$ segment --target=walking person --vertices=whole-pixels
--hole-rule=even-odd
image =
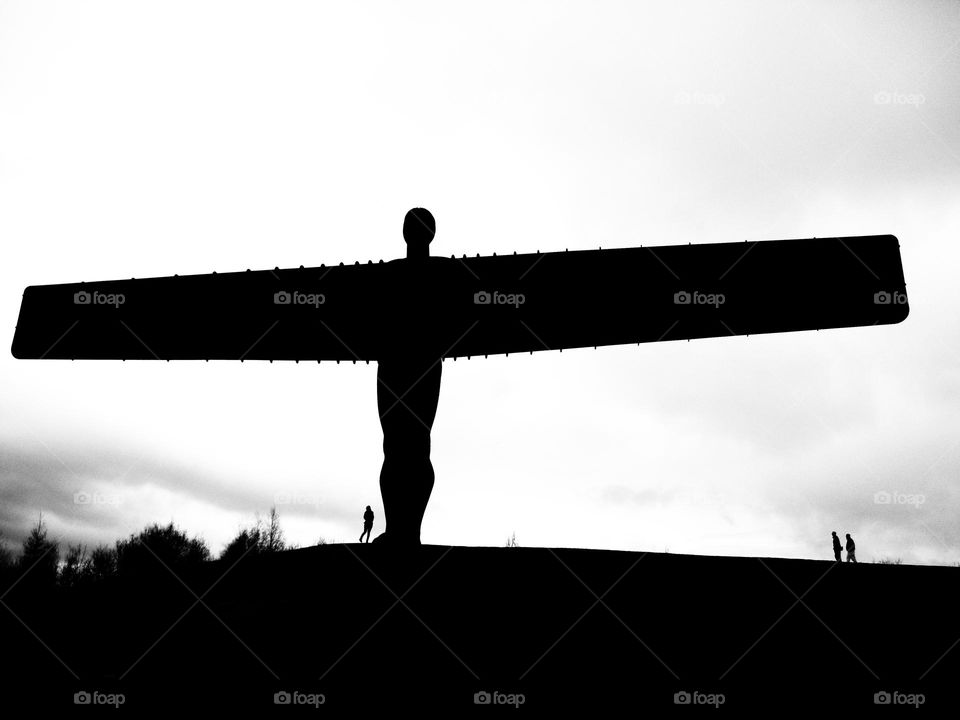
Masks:
[[[360,542],[364,543],[364,536],[366,536],[366,542],[369,542],[374,520],[374,514],[369,505],[367,505],[363,517],[364,522],[363,531],[360,537]]]
[[[846,533],[846,540],[847,562],[857,563],[855,552],[856,547],[854,541],[849,533]]]
[[[835,557],[836,562],[841,562],[841,555],[842,547],[836,531],[832,531],[832,535],[833,549]]]

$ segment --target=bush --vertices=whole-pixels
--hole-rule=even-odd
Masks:
[[[261,550],[261,537],[260,530],[257,526],[247,529],[241,529],[237,535],[225,546],[219,557],[220,560],[232,565],[241,558],[249,554],[258,554]]]
[[[92,581],[102,581],[117,574],[117,552],[115,548],[101,544],[91,552],[88,568],[88,575]]]
[[[243,528],[238,533],[224,548],[220,555],[219,559],[231,564],[248,555],[256,555],[296,548],[285,543],[276,507],[272,506],[266,523],[258,514],[253,526],[249,528]]]
[[[210,550],[201,538],[188,538],[186,534],[171,523],[164,527],[155,523],[137,534],[132,534],[129,539],[118,541],[116,545],[116,566],[118,574],[153,572],[165,565],[171,569],[188,565],[196,565],[210,559]]]

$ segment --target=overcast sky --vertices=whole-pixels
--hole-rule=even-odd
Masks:
[[[25,285],[389,259],[403,255],[402,219],[409,207],[427,206],[437,218],[436,254],[512,252],[893,233],[900,239],[912,314],[900,325],[445,362],[432,454],[437,480],[423,528],[424,543],[501,546],[514,531],[520,544],[738,555],[830,557],[830,530],[856,537],[859,558],[948,564],[960,561],[960,15],[954,2],[595,2],[378,3],[366,2],[0,2],[0,319],[9,349]],[[64,542],[112,542],[153,522],[175,522],[215,550],[275,502],[291,542],[355,541],[368,503],[383,522],[378,483],[382,438],[376,408],[376,365],[17,361],[6,351],[0,358],[0,533],[15,546],[42,512],[51,534]]]

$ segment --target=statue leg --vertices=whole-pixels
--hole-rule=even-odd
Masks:
[[[433,364],[391,361],[381,361],[378,368],[378,406],[384,437],[384,460],[380,476],[380,483],[386,526],[383,540],[400,544],[419,544],[421,524],[432,490],[435,476],[430,457],[430,435],[438,404],[442,363],[436,360]]]

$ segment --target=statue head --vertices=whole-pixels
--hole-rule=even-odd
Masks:
[[[407,212],[404,220],[403,231],[404,239],[407,245],[407,258],[429,257],[429,244],[433,240],[436,229],[435,220],[432,214],[425,208],[413,208]]]

